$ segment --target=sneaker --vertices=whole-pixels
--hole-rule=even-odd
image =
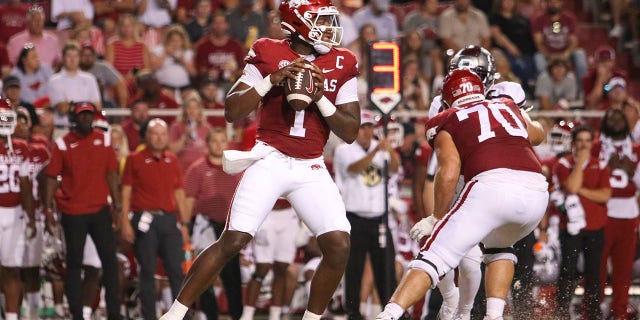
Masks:
[[[382,311],[381,313],[376,316],[376,320],[398,320],[392,316],[394,315],[390,314],[392,313],[386,311]]]
[[[440,309],[438,315],[437,319],[440,320],[453,320],[454,318],[455,310],[456,309],[443,304]]]
[[[609,35],[609,37],[614,38],[619,38],[623,35],[624,29],[622,25],[618,24],[617,24],[610,30]]]

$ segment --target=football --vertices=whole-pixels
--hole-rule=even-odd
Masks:
[[[284,89],[284,94],[288,103],[294,110],[299,111],[304,110],[312,101],[318,89],[315,85],[311,69],[305,69],[304,72],[297,73],[295,79],[289,78],[286,79]],[[305,64],[310,65],[306,61]]]

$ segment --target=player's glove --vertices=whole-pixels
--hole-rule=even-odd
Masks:
[[[422,238],[429,236],[432,234],[435,225],[439,220],[432,215],[422,219],[413,226],[409,232],[410,237],[415,241],[420,242]]]

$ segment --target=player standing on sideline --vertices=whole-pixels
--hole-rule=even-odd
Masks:
[[[24,140],[11,138],[17,123],[17,116],[8,99],[0,97],[0,165],[7,174],[1,176],[0,183],[0,262],[2,266],[2,287],[5,294],[6,307],[5,320],[17,320],[21,302],[21,297],[23,286],[20,271],[24,266],[23,259],[27,241],[32,241],[36,233],[34,204],[31,181],[29,179],[29,152],[27,144]],[[24,220],[24,212],[28,217]]]
[[[516,260],[512,245],[535,228],[544,214],[548,201],[547,183],[531,145],[540,143],[544,137],[544,131],[540,123],[534,122],[510,99],[486,101],[484,87],[481,78],[467,69],[458,69],[450,72],[444,80],[443,91],[443,101],[448,109],[430,120],[427,126],[427,138],[434,147],[439,165],[435,178],[435,193],[434,216],[438,220],[432,234],[418,256],[408,265],[411,269],[404,277],[398,288],[378,319],[397,319],[430,288],[435,288],[440,278],[457,265],[471,248],[481,243],[485,249],[487,304],[486,320],[501,319],[513,275]],[[456,202],[451,206],[460,173],[465,177],[466,183]],[[504,194],[503,202],[487,201],[487,194]]]
[[[41,300],[40,293],[40,286],[41,282],[40,271],[40,266],[42,261],[43,243],[44,215],[41,205],[40,198],[40,188],[44,188],[44,183],[39,183],[42,176],[39,174],[51,157],[47,147],[48,140],[43,135],[37,135],[33,139],[30,131],[32,124],[29,112],[23,107],[16,108],[17,123],[13,137],[27,141],[29,150],[29,177],[33,186],[32,191],[34,198],[34,209],[37,213],[36,235],[31,239],[27,241],[24,254],[23,267],[21,271],[21,275],[24,283],[24,289],[25,299],[27,303],[27,313],[22,316],[26,319],[38,319],[38,312]],[[48,224],[48,228],[52,225]]]
[[[257,109],[259,114],[256,146],[249,152],[225,152],[224,167],[229,174],[247,168],[237,189],[228,218],[227,228],[219,240],[199,255],[189,272],[180,294],[169,311],[161,319],[182,319],[188,308],[218,274],[225,263],[251,240],[278,198],[282,196],[290,202],[299,216],[317,237],[323,258],[312,280],[310,297],[303,319],[308,320],[320,319],[343,275],[349,252],[349,237],[350,227],[339,192],[324,164],[322,152],[330,130],[347,143],[353,142],[357,135],[360,123],[360,113],[357,95],[357,64],[355,56],[348,50],[336,47],[340,43],[342,32],[338,22],[339,13],[329,0],[288,0],[280,4],[281,26],[288,38],[283,40],[261,39],[255,42],[248,54],[243,75],[230,90],[225,103],[225,118],[230,122],[243,118]],[[278,84],[287,78],[293,78],[306,67],[311,68],[318,91],[310,105],[304,110],[296,111],[283,101],[283,87]],[[303,60],[313,61],[312,66],[305,66]]]

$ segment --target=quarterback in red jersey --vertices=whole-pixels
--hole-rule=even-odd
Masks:
[[[543,216],[548,202],[547,183],[531,145],[540,143],[544,137],[544,130],[540,124],[532,121],[512,100],[486,100],[482,81],[479,76],[468,69],[457,69],[450,72],[444,80],[442,96],[447,109],[430,120],[427,126],[427,138],[437,155],[439,166],[435,179],[435,192],[434,215],[438,220],[432,234],[417,256],[409,265],[410,270],[406,273],[389,303],[377,319],[398,319],[406,309],[421,298],[429,288],[435,288],[440,278],[457,265],[469,250],[480,243],[484,248],[484,261],[486,265],[487,315],[485,319],[501,319],[513,275],[516,258],[512,247],[514,243],[532,231]],[[452,205],[456,186],[461,173],[465,178],[465,185],[456,202]],[[489,198],[494,194],[501,194],[501,202]],[[520,155],[516,161],[511,155]]]
[[[349,252],[349,237],[350,227],[340,194],[324,164],[322,152],[330,131],[348,143],[355,141],[360,125],[360,113],[357,95],[357,64],[355,56],[348,50],[337,47],[341,39],[342,30],[338,22],[339,12],[330,0],[286,0],[280,4],[281,28],[289,38],[282,40],[260,39],[254,43],[245,59],[246,65],[243,74],[231,89],[225,102],[225,118],[229,123],[242,118],[257,110],[258,116],[256,144],[251,151],[224,151],[223,168],[228,174],[245,170],[233,199],[227,220],[227,228],[218,241],[200,254],[187,275],[184,285],[172,307],[161,319],[167,320],[182,319],[187,309],[219,273],[224,264],[251,240],[278,198],[282,196],[289,201],[299,216],[316,236],[324,257],[313,277],[308,305],[302,320],[320,319],[344,272]],[[295,111],[283,98],[283,81],[304,70],[311,67],[315,85],[319,89],[306,109]]]

